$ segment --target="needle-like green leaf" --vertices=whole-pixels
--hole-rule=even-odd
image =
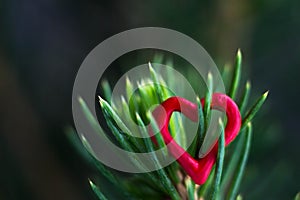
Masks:
[[[219,193],[221,180],[223,168],[223,164],[225,152],[225,142],[224,125],[221,118],[220,120],[219,118],[219,124],[221,128],[221,134],[219,138],[218,147],[218,154],[216,162],[216,167],[215,172],[211,197],[212,200],[216,200],[219,199]]]
[[[101,84],[104,94],[105,99],[109,102],[111,101],[111,96],[112,92],[109,84],[107,80],[103,80]]]
[[[121,106],[122,110],[117,112],[123,113],[122,114],[122,119],[125,125],[127,126],[131,133],[135,133],[135,134],[139,133],[136,123],[134,122],[130,113],[129,106],[126,101],[124,97],[125,96],[121,96]],[[121,117],[121,114],[120,115]]]
[[[226,171],[225,169],[224,172],[221,184],[220,193],[220,198],[223,200],[226,194],[225,193],[230,185],[232,179],[236,170],[243,146],[245,137],[244,132],[241,132],[235,140],[237,140],[237,143],[236,141],[233,147],[231,144],[231,148],[233,148],[232,152],[234,152],[231,156],[230,154],[230,159],[226,167]]]
[[[130,132],[130,131],[117,114],[106,101],[99,96],[99,101],[101,108],[107,112],[111,118],[113,118],[116,122],[119,128],[125,132],[129,134]]]
[[[199,150],[200,150],[200,146],[201,146],[204,140],[205,134],[205,121],[204,116],[203,109],[200,98],[198,97],[197,97],[198,113],[199,124],[198,131],[198,136],[197,140],[198,139],[196,148],[196,152],[199,152],[198,154],[200,154]],[[200,156],[198,155],[197,155],[198,157]]]
[[[242,58],[242,54],[240,50],[241,49],[238,49],[236,57],[235,64],[234,72],[232,81],[229,95],[231,98],[235,100],[241,76],[241,70]]]
[[[149,136],[146,129],[144,124],[138,113],[136,113],[137,120],[141,128],[140,128],[142,133],[144,137],[144,141],[146,146],[151,153],[154,163],[158,169],[157,171],[158,177],[159,175],[160,180],[165,187],[165,188],[172,199],[175,200],[180,199],[180,197],[177,191],[165,172],[162,168],[156,155],[154,150],[152,141],[151,140],[148,136]]]
[[[250,122],[247,125],[246,137],[244,143],[244,145],[242,151],[242,156],[240,159],[235,176],[233,178],[232,184],[229,190],[227,197],[227,199],[232,200],[236,199],[236,197],[238,193],[239,188],[246,165],[248,158],[250,150],[251,141],[252,137],[252,126]]]
[[[157,84],[156,91],[157,91],[158,101],[161,102],[164,100],[163,97],[163,93],[159,79],[159,78],[156,72],[153,68],[150,62],[148,64],[151,77],[154,82],[155,83]]]
[[[139,150],[140,152],[144,152],[145,150],[138,140],[137,141],[136,137],[131,137],[127,134],[130,134],[131,132],[117,114],[106,101],[99,96],[99,101],[105,117],[110,128],[114,134],[114,135],[116,138],[125,149],[128,150],[133,151],[133,150],[128,142],[129,141],[133,144],[135,148]],[[112,121],[112,119],[115,121],[118,127],[119,128],[115,127],[115,125]],[[122,130],[122,132],[119,131]]]
[[[90,180],[89,179],[89,183],[92,189],[95,193],[99,199],[100,200],[107,200],[107,199],[97,186]]]
[[[206,195],[207,197],[210,190],[210,186],[211,187],[214,175],[215,165],[212,169],[210,174],[208,178],[204,184],[199,187],[198,192],[198,196],[201,200],[201,198],[206,199]]]
[[[234,155],[230,155],[230,159],[226,167],[223,167],[225,149],[224,124],[220,120],[221,132],[219,142],[218,157],[208,179],[205,184],[199,187],[187,176],[180,178],[178,171],[180,167],[176,162],[165,168],[161,168],[160,163],[155,150],[163,148],[163,156],[167,157],[169,153],[159,129],[157,123],[148,109],[153,105],[161,102],[169,97],[175,95],[167,88],[176,86],[175,76],[172,69],[167,70],[167,79],[163,80],[160,74],[149,63],[150,79],[141,79],[137,85],[140,90],[134,91],[134,86],[127,76],[126,81],[126,102],[124,97],[121,97],[121,101],[111,102],[111,89],[107,80],[101,82],[104,96],[106,100],[100,99],[100,103],[103,114],[116,142],[126,151],[137,152],[150,152],[150,160],[159,170],[150,173],[146,173],[142,175],[133,175],[141,178],[147,182],[139,192],[139,188],[133,189],[138,184],[143,184],[140,179],[135,182],[126,180],[122,181],[116,177],[101,163],[95,158],[93,150],[88,141],[83,135],[77,144],[77,149],[85,149],[81,153],[95,168],[129,199],[138,199],[142,197],[143,193],[152,195],[147,198],[167,196],[173,200],[179,200],[180,196],[175,186],[179,181],[186,186],[186,194],[192,200],[200,198],[210,199],[235,199],[242,200],[241,196],[237,195],[249,152],[252,130],[250,123],[267,98],[268,92],[264,93],[246,113],[247,106],[250,94],[251,86],[248,80],[242,94],[238,95],[241,76],[242,54],[238,49],[233,68],[226,64],[222,74],[224,82],[229,89],[228,93],[231,98],[235,100],[239,97],[239,109],[243,117],[241,133],[233,145],[230,146],[228,153],[234,150]],[[207,91],[205,95],[205,102],[203,106],[197,97],[199,123],[198,134],[189,148],[188,151],[193,157],[197,157],[205,138],[205,134],[209,126],[211,114],[211,103],[213,91],[213,77],[211,73],[208,73],[207,82]],[[186,120],[178,115],[173,115],[169,124],[169,131],[174,138],[176,134],[176,140],[183,148],[186,142],[186,134],[184,129],[182,120]],[[87,120],[100,136],[107,136],[82,99],[79,100]],[[146,164],[141,162],[138,157],[133,155],[129,160],[140,169],[147,169]],[[107,198],[92,181],[89,182],[92,188],[100,200]],[[150,138],[149,131],[145,125],[149,122],[155,134],[157,145]],[[155,58],[154,63],[162,63],[164,57],[160,56]],[[154,88],[146,86],[147,80],[150,83],[154,82]],[[133,94],[139,98],[131,99]],[[295,199],[299,198],[299,193]]]
[[[127,76],[126,79],[126,81],[125,85],[126,93],[127,101],[129,102],[130,99],[134,91],[132,82],[130,80]]]
[[[200,148],[204,140],[204,121],[204,117],[202,105],[199,97],[197,97],[198,115],[199,124],[198,127],[197,135],[193,142],[189,148],[190,149],[188,149],[191,155],[193,155],[193,157],[199,157],[200,152]]]
[[[212,99],[213,85],[213,78],[211,73],[209,71],[207,79],[207,85],[208,89],[205,97],[204,110],[203,114],[204,113],[205,125],[205,129],[204,133],[205,132],[207,131],[210,120],[211,103]]]
[[[243,120],[241,130],[243,130],[252,119],[253,119],[257,112],[258,112],[265,101],[268,95],[269,91],[266,92],[258,99],[254,105],[248,112]]]
[[[101,163],[90,153],[92,152],[87,151],[86,147],[85,149],[82,143],[73,129],[68,129],[68,136],[72,142],[72,143],[77,151],[94,167],[105,177],[111,182],[116,185],[120,185],[119,182],[115,176]],[[89,144],[86,146],[90,146]],[[86,143],[88,143],[87,140]]]
[[[173,61],[172,60],[168,60],[166,64],[168,67],[166,68],[167,72],[167,85],[170,86],[174,86],[176,81],[174,78],[175,78],[173,65]]]
[[[83,158],[88,162],[91,162],[91,156],[88,152],[84,147],[75,130],[71,127],[67,127],[65,130],[67,137],[71,142],[71,143],[75,149],[80,155]]]
[[[196,200],[195,197],[195,184],[191,179],[190,177],[186,177],[185,182],[185,183],[187,190],[188,199],[191,200]]]
[[[155,119],[152,114],[153,113],[148,112],[148,115],[150,119],[150,124],[152,128],[153,132],[154,135],[155,133],[155,138],[157,142],[158,146],[159,149],[163,149],[163,151],[162,151],[164,156],[167,156],[168,154],[168,152],[163,138],[161,134],[160,133],[160,129],[157,124]]]
[[[231,70],[231,65],[227,63],[224,66],[222,73],[222,77],[224,84],[225,88],[229,88],[230,87],[230,83],[232,75]],[[228,90],[227,92],[229,92]]]
[[[246,108],[246,107],[248,103],[249,97],[250,97],[251,85],[250,81],[247,81],[244,91],[244,92],[241,99],[239,109],[240,107],[240,112],[242,116],[244,115]]]

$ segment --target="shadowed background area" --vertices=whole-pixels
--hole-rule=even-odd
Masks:
[[[241,48],[244,56],[243,76],[250,77],[255,99],[266,90],[270,90],[268,101],[254,123],[255,128],[253,144],[246,173],[242,183],[241,191],[245,199],[292,199],[300,189],[299,158],[299,145],[300,134],[298,128],[300,110],[298,105],[300,94],[298,79],[300,72],[300,2],[296,0],[286,0],[243,1],[233,0],[223,1],[219,0],[207,1],[160,1],[156,0],[148,2],[136,1],[64,0],[1,0],[0,5],[0,162],[0,199],[12,200],[17,199],[95,199],[86,179],[96,172],[82,160],[72,147],[65,133],[65,127],[73,125],[71,101],[73,82],[82,61],[91,50],[102,41],[112,35],[128,29],[146,26],[157,26],[177,30],[193,38],[205,48],[221,69],[225,63],[233,61],[237,48]],[[115,191],[108,185],[107,190]],[[121,69],[115,69],[115,73],[119,73]]]

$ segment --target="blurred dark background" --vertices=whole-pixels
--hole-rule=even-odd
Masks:
[[[125,30],[138,27],[149,26],[165,27],[179,31],[195,39],[204,47],[220,67],[233,60],[237,48],[241,48],[244,56],[244,76],[250,77],[253,87],[253,98],[256,98],[266,90],[270,90],[269,99],[254,124],[256,130],[247,171],[241,190],[245,199],[292,199],[300,189],[299,148],[300,131],[297,127],[300,121],[299,106],[300,92],[298,78],[300,74],[300,0],[294,0],[248,0],[176,1],[141,1],[63,0],[1,0],[0,5],[0,155],[0,199],[8,200],[21,199],[70,199],[75,200],[95,198],[89,187],[87,179],[95,172],[73,149],[65,135],[65,126],[73,125],[71,105],[72,88],[76,73],[86,55],[97,45],[108,37]]]

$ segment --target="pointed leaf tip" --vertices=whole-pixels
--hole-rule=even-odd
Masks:
[[[213,77],[211,72],[209,70],[208,74],[207,78],[208,76],[208,80],[212,80]]]
[[[249,79],[246,83],[246,88],[249,89],[251,88],[251,83]]]
[[[240,48],[238,48],[237,53],[237,57],[240,58],[242,57],[242,53]]]
[[[125,97],[122,95],[121,95],[120,99],[121,97],[121,102],[124,103],[125,102],[126,103]]]
[[[98,96],[99,102],[101,107],[103,107],[104,99],[100,96]]]
[[[125,79],[126,85],[127,86],[133,85],[132,84],[128,76],[127,75]]]
[[[250,122],[252,121],[248,122],[247,127],[249,129],[253,128],[252,127],[252,123]]]
[[[267,98],[268,94],[269,94],[269,90],[267,90],[263,95],[264,98]]]
[[[256,102],[248,112],[244,119],[243,118],[243,122],[241,130],[253,119],[256,114],[260,109],[264,103],[268,95],[268,92],[270,91],[265,92],[260,98],[258,98]]]
[[[241,195],[239,194],[236,199],[237,200],[242,200],[243,199]]]
[[[137,113],[139,112],[135,112],[136,119],[139,121],[141,120],[141,118],[139,114]]]
[[[240,70],[241,69],[242,57],[242,53],[241,49],[238,49],[237,51],[235,64],[237,69]]]
[[[78,97],[78,102],[81,104],[84,102],[81,96]]]
[[[241,77],[242,58],[242,54],[240,50],[241,49],[238,49],[235,60],[234,69],[234,73],[232,78],[230,90],[229,95],[231,98],[235,100],[237,92],[238,92],[239,85]]]
[[[154,70],[150,61],[149,60],[148,65],[150,71],[154,71]]]
[[[218,120],[220,126],[223,127],[224,125],[222,118],[220,117]]]

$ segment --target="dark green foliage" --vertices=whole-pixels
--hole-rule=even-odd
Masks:
[[[219,124],[221,129],[217,162],[208,179],[204,185],[198,186],[183,172],[176,162],[166,167],[150,173],[142,174],[136,174],[126,179],[118,178],[92,156],[92,150],[89,146],[87,141],[82,138],[83,145],[81,145],[70,137],[79,150],[88,161],[97,166],[99,172],[118,188],[124,192],[124,199],[166,199],[166,197],[176,200],[186,197],[193,200],[202,197],[206,199],[218,199],[223,198],[232,199],[236,199],[238,194],[239,188],[245,168],[250,149],[252,130],[251,122],[254,117],[265,101],[268,93],[264,93],[250,109],[244,114],[246,110],[250,94],[250,82],[248,81],[244,89],[241,93],[241,97],[238,103],[243,119],[242,128],[234,146],[234,154],[229,161],[224,164],[225,152],[224,125],[221,119]],[[160,134],[156,134],[157,145],[154,145],[145,126],[149,121],[154,130],[159,130],[151,115],[147,110],[152,104],[158,104],[173,95],[159,85],[145,90],[133,91],[133,85],[127,77],[126,84],[127,102],[123,96],[120,103],[115,105],[109,104],[111,91],[108,83],[104,81],[102,85],[106,101],[100,97],[100,106],[105,119],[110,130],[116,140],[121,147],[127,151],[140,152],[152,152],[165,146],[162,138]],[[188,150],[194,157],[198,156],[199,149],[202,144],[205,137],[205,133],[210,119],[210,104],[212,96],[213,86],[213,77],[209,72],[207,80],[208,85],[203,109],[199,99],[197,99],[199,111],[199,126],[197,136]],[[223,79],[231,82],[224,85],[230,85],[229,96],[236,100],[239,93],[241,83],[241,68],[242,56],[239,50],[236,57],[235,65],[233,69],[226,68],[223,74]],[[186,136],[180,117],[176,116],[171,120],[169,129],[172,136],[175,134],[176,129],[180,128],[180,144],[185,146]],[[79,99],[81,105],[87,119],[94,128],[99,131],[97,120],[93,118],[83,100]],[[149,67],[151,78],[157,82],[175,83],[174,80],[162,80],[158,72],[155,71],[149,62]],[[95,184],[90,181],[91,186],[99,199],[106,199],[104,195]],[[155,153],[151,153],[153,163],[159,167],[160,165]],[[144,137],[138,140],[134,137],[129,136],[132,131],[139,134]],[[139,167],[143,167],[143,164],[132,158],[132,162]],[[136,126],[131,126],[126,119],[133,118]],[[139,98],[130,98],[133,93]],[[168,151],[164,151],[166,156]],[[232,75],[231,79],[227,78]]]

